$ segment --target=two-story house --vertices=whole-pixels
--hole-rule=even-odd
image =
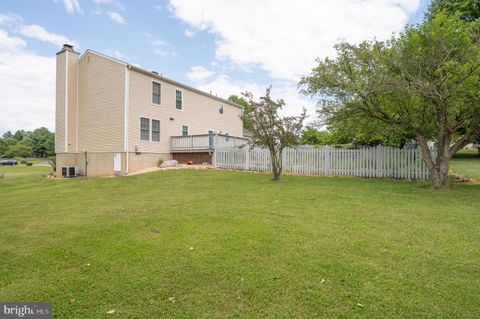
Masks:
[[[64,45],[61,51],[57,53],[56,78],[56,134],[55,147],[57,159],[57,175],[61,175],[63,166],[78,166],[80,175],[123,175],[157,165],[160,160],[176,159],[180,162],[192,161],[196,163],[210,162],[213,148],[219,145],[237,145],[246,142],[243,138],[242,107],[229,101],[166,78],[159,74],[99,53],[89,50],[80,55],[69,45]]]

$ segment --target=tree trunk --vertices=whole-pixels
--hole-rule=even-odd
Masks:
[[[437,146],[436,158],[433,160],[428,144],[427,139],[423,136],[419,135],[417,138],[423,155],[423,159],[427,166],[431,175],[430,179],[433,187],[436,188],[441,188],[446,185],[449,167],[449,161],[452,155],[449,143],[438,143]],[[446,139],[448,142],[449,140],[447,137]]]
[[[271,154],[272,170],[273,180],[275,181],[279,181],[281,176],[282,170],[282,153],[280,150],[279,152],[273,151],[272,153],[272,150],[270,156]]]
[[[277,167],[273,169],[273,180],[275,181],[279,181],[280,179],[281,173],[278,167]]]
[[[445,186],[447,181],[449,165],[449,159],[451,158],[446,157],[442,157],[439,159],[437,159],[436,163],[432,169],[430,169],[431,178],[432,186],[435,188],[441,188]]]

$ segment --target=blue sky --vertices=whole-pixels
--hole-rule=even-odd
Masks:
[[[153,0],[138,1],[116,0],[1,0],[0,5],[0,90],[0,134],[7,130],[28,129],[44,126],[54,130],[54,64],[55,54],[63,42],[73,43],[79,52],[92,49],[160,73],[173,79],[225,97],[248,90],[260,95],[268,85],[273,84],[273,94],[287,101],[286,114],[299,113],[304,105],[314,119],[315,102],[298,94],[297,84],[300,76],[308,73],[316,58],[334,55],[333,44],[342,38],[353,43],[374,37],[382,39],[402,30],[405,24],[420,22],[430,1],[422,0],[323,0],[278,1],[176,0],[165,1]]]

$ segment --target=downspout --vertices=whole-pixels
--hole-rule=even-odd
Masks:
[[[128,150],[129,146],[128,135],[128,123],[129,117],[128,119],[129,111],[129,65],[125,65],[125,78],[124,99],[124,149],[126,156],[126,164],[125,175],[128,175],[129,167],[129,155]]]
[[[79,142],[78,133],[79,131],[78,126],[79,108],[79,69],[79,65],[77,62],[76,67],[76,71],[77,76],[76,85],[76,153],[80,152],[79,151],[78,140]]]
[[[65,141],[65,153],[69,152],[68,151],[68,49],[64,52],[66,53],[65,57],[66,61],[65,66],[65,108],[64,112],[65,112],[64,116],[65,126],[65,131],[64,135]]]

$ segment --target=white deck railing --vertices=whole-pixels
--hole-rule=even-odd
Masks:
[[[248,140],[244,138],[232,136],[221,134],[202,134],[200,135],[176,136],[171,136],[171,152],[188,152],[209,151],[213,151],[217,147],[237,147],[242,146],[247,144]]]

